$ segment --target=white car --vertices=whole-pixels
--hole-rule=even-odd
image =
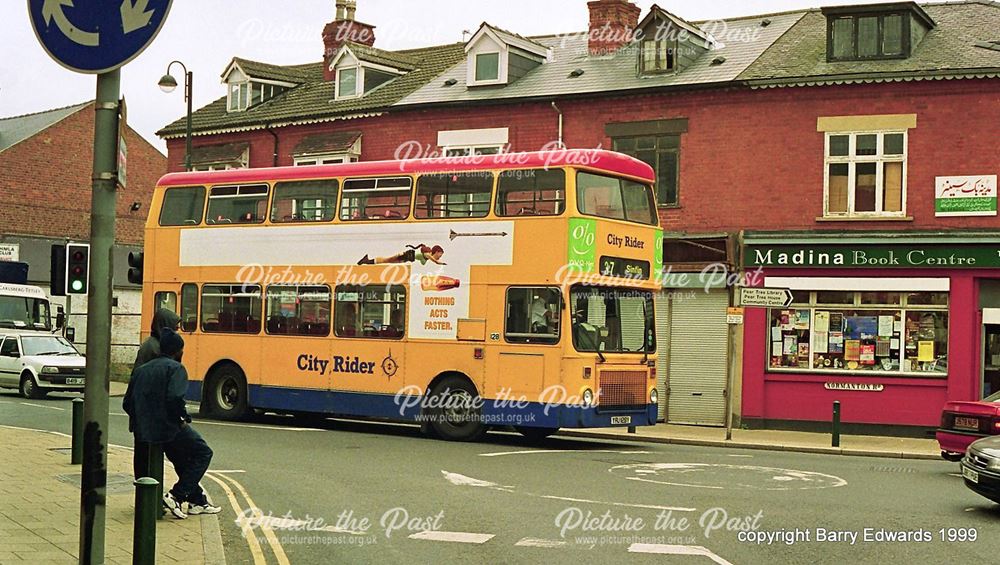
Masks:
[[[44,397],[48,392],[61,391],[83,392],[85,377],[85,357],[79,353],[71,343],[61,336],[46,334],[19,334],[17,335],[0,335],[0,387],[18,388],[22,396],[33,399]]]

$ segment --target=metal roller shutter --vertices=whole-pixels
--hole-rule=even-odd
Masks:
[[[669,314],[670,308],[668,291],[661,291],[655,297],[655,301],[657,357],[657,373],[656,384],[660,401],[658,405],[658,421],[664,421],[667,413],[667,389],[669,338]]]
[[[670,423],[725,426],[725,391],[727,383],[728,357],[728,327],[726,317],[729,302],[727,290],[714,290],[710,292],[695,291],[693,297],[687,293],[671,301],[669,372],[670,392],[668,399],[668,415]]]

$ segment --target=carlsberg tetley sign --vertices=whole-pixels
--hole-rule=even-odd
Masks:
[[[746,248],[745,262],[747,267],[840,268],[1000,268],[1000,244],[967,244],[963,245],[859,245],[855,246],[835,245],[751,245]]]

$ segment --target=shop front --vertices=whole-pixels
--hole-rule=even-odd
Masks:
[[[793,303],[779,308],[746,308],[744,332],[742,414],[744,424],[781,428],[784,424],[829,422],[834,401],[840,401],[843,423],[932,428],[938,425],[943,404],[949,400],[979,400],[1000,387],[1000,233],[956,232],[945,233],[808,234],[767,232],[745,233],[743,261],[745,271],[759,271],[760,276],[751,278],[760,286],[790,289]]]

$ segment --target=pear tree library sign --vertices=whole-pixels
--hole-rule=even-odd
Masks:
[[[847,245],[784,245],[778,244],[750,245],[746,246],[745,261],[746,267],[799,268],[1000,268],[1000,244],[956,244],[950,245],[935,244]]]

